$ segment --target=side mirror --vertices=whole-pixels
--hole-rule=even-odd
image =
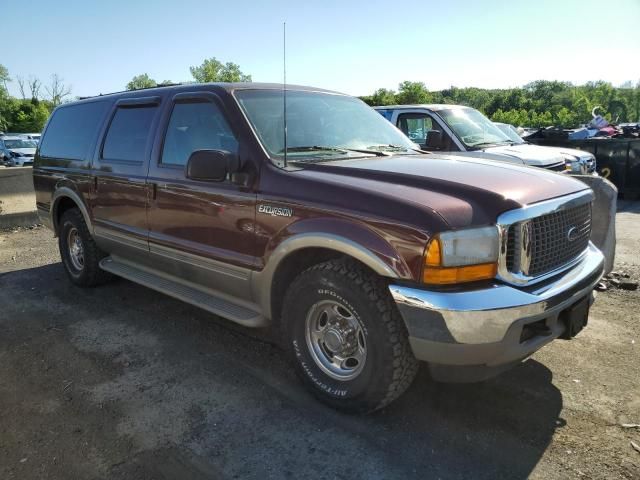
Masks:
[[[237,155],[223,150],[198,150],[193,152],[190,156],[186,166],[186,177],[190,179],[202,181],[214,181],[219,182],[225,180],[228,173],[236,173],[239,169],[239,160]]]
[[[436,150],[441,148],[443,141],[442,136],[442,132],[438,130],[428,130],[426,138],[426,148]]]

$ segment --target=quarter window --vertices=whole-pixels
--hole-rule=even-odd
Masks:
[[[41,141],[40,148],[40,155],[44,157],[58,158],[72,160],[86,160],[90,148],[94,146],[99,128],[102,124],[106,111],[108,103],[103,101],[95,101],[59,107],[54,113],[48,125],[44,136]]]
[[[167,130],[162,155],[161,164],[184,166],[193,152],[199,150],[222,150],[237,153],[238,143],[226,120],[222,111],[214,104],[207,101],[193,103],[176,103],[173,109]]]
[[[158,107],[143,106],[145,107],[122,107],[118,108],[112,120],[105,139],[102,154],[102,158],[112,160],[132,161],[143,162],[154,116]]]

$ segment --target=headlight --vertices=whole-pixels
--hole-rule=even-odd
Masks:
[[[446,232],[435,235],[428,244],[424,254],[423,277],[423,282],[427,284],[442,285],[468,282],[494,278],[497,272],[498,246],[498,231],[496,226]]]

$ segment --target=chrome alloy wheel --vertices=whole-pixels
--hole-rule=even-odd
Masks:
[[[83,270],[84,266],[84,249],[82,241],[78,231],[74,226],[69,231],[67,235],[67,244],[69,253],[69,257],[74,268],[79,271]]]
[[[328,375],[337,380],[346,381],[357,377],[364,367],[367,353],[364,334],[361,326],[356,317],[350,310],[340,303],[333,300],[324,300],[315,304],[309,309],[306,319],[305,337],[310,354],[319,368]]]

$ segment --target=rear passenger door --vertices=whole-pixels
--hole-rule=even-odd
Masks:
[[[151,149],[159,111],[160,97],[121,99],[115,103],[100,144],[94,158],[94,191],[92,202],[96,240],[108,251],[115,255],[134,258],[141,253],[148,252],[148,237],[147,206],[149,193],[146,179]]]
[[[239,146],[238,135],[229,121],[222,101],[214,93],[201,91],[175,94],[168,109],[160,131],[165,133],[157,148],[157,154],[150,166],[148,181],[151,189],[151,199],[149,207],[149,243],[153,267],[184,280],[244,299],[250,299],[249,276],[254,264],[255,235],[254,230],[256,193],[249,187],[236,184],[229,178],[223,181],[199,181],[186,178],[186,163],[195,150],[222,150],[237,154]]]

